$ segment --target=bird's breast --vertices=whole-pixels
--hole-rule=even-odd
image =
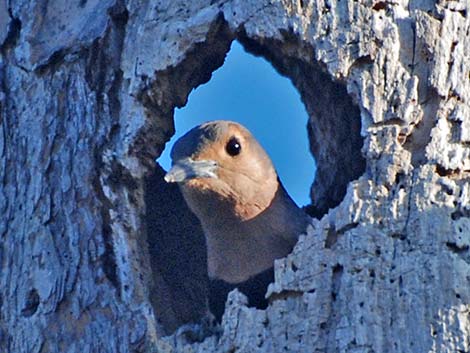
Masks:
[[[247,221],[256,217],[264,211],[271,205],[275,192],[266,192],[248,195],[226,186],[220,181],[216,179],[193,179],[186,183],[182,187],[182,192],[187,204],[196,215],[202,223],[214,223],[217,227],[221,222],[226,223]]]

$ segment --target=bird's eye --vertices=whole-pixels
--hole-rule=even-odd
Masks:
[[[235,156],[239,154],[241,151],[241,145],[239,141],[236,137],[231,137],[229,141],[227,143],[225,148],[227,153],[231,156]]]

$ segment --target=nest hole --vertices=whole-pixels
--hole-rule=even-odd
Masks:
[[[196,87],[209,81],[213,72],[222,65],[233,41],[239,41],[246,51],[256,56],[262,56],[282,75],[288,77],[299,92],[308,115],[307,129],[309,149],[316,161],[316,175],[310,191],[311,202],[305,209],[313,217],[321,217],[331,208],[336,207],[345,196],[348,183],[363,174],[365,170],[365,161],[361,153],[363,141],[360,132],[360,111],[346,91],[345,84],[334,80],[322,64],[315,61],[313,57],[314,49],[290,32],[284,32],[282,40],[252,38],[242,31],[232,33],[222,18],[214,22],[205,42],[197,44],[178,65],[156,73],[154,78],[139,98],[148,111],[151,122],[146,134],[152,134],[154,129],[158,129],[161,121],[173,122],[175,108],[185,106],[189,93]],[[163,167],[157,166],[145,182],[146,225],[151,267],[154,277],[151,299],[156,315],[166,332],[170,333],[183,324],[200,321],[207,313],[207,285],[206,254],[204,236],[198,221],[187,207],[177,186],[165,183]],[[174,124],[168,133],[168,140],[174,133]],[[148,142],[140,147],[148,151]],[[157,154],[165,148],[157,145]]]

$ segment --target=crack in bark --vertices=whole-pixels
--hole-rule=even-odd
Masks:
[[[3,43],[0,43],[0,53],[5,56],[6,51],[15,47],[20,37],[21,30],[22,28],[22,24],[19,18],[14,17],[11,8],[8,8],[8,16],[10,17],[11,21],[8,28],[8,32],[5,39]]]

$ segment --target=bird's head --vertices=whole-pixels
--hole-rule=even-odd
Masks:
[[[270,159],[264,150],[248,130],[238,123],[220,120],[208,122],[193,128],[176,142],[171,152],[172,167],[165,176],[165,181],[179,183],[189,205],[197,215],[197,202],[212,203],[215,208],[218,203],[230,204],[234,209],[238,217],[248,219],[255,216],[270,204],[279,186],[276,172]]]

